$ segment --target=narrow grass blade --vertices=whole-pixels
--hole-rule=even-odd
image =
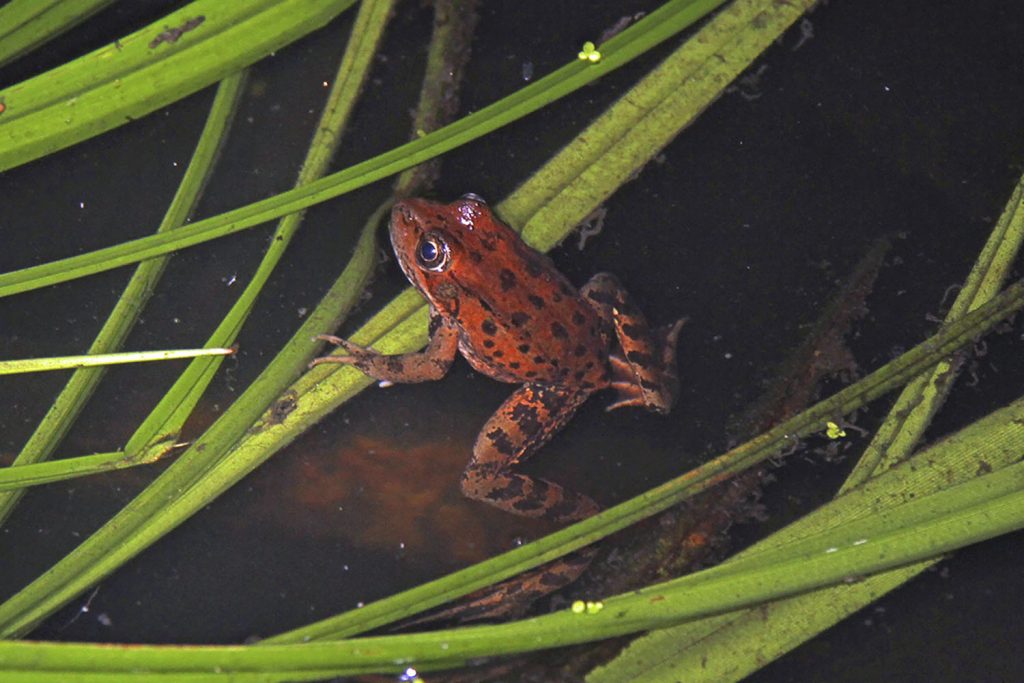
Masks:
[[[15,467],[0,468],[0,491],[8,491],[21,489],[25,487],[49,483],[151,463],[170,453],[170,449],[165,449],[154,456],[145,458],[130,457],[122,451],[69,458]]]
[[[321,26],[348,7],[355,0],[252,0],[242,3],[196,0],[155,23],[102,48],[37,77],[0,90],[5,106],[0,131],[0,171],[9,169],[134,120],[212,84]]]
[[[111,3],[114,0],[75,0],[71,2],[64,0],[13,0],[0,8],[0,67],[7,63],[32,50],[36,47],[74,27]]]
[[[843,487],[844,491],[859,485],[882,469],[888,468],[909,456],[922,437],[932,418],[942,405],[958,374],[959,364],[951,360],[943,360],[928,373],[918,378],[904,389]],[[1024,241],[1024,176],[1018,182],[1008,202],[946,317],[947,323],[955,320],[992,298],[1005,281]]]
[[[191,213],[213,167],[219,149],[240,96],[245,79],[242,72],[228,77],[220,84],[201,136],[176,193],[158,229],[159,234],[181,227]],[[93,393],[104,375],[102,368],[76,370],[58,395],[13,463],[15,467],[40,462],[50,457]],[[119,348],[135,324],[161,276],[169,256],[149,260],[137,267],[116,304],[88,350],[88,354],[101,354],[113,352]],[[0,523],[7,518],[20,499],[20,493],[0,494]]]
[[[144,362],[176,360],[208,356],[222,356],[234,353],[234,348],[205,348],[203,349],[190,349],[100,354],[0,361],[0,375],[71,369]]]

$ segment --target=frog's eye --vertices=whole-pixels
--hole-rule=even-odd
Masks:
[[[470,192],[462,195],[461,199],[466,200],[471,200],[486,205],[486,201],[480,196],[474,193]]]
[[[432,232],[426,234],[421,238],[416,250],[416,257],[419,264],[424,269],[440,273],[448,267],[450,260],[450,249],[443,237],[437,233]]]

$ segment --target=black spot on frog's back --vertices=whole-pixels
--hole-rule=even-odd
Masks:
[[[503,291],[508,291],[514,288],[517,284],[517,279],[515,274],[511,270],[504,268],[500,271],[499,276],[500,286]]]

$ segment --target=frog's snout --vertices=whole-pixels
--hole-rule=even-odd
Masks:
[[[391,213],[391,221],[394,222],[398,219],[402,220],[408,223],[414,221],[414,216],[412,210],[405,202],[399,201],[393,205]]]

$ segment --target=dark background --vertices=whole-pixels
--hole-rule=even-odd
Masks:
[[[552,253],[557,265],[578,285],[601,269],[616,272],[655,323],[690,316],[680,342],[681,402],[668,418],[635,411],[603,412],[604,396],[590,402],[530,467],[611,505],[721,453],[729,440],[728,423],[774,382],[774,373],[852,268],[881,235],[896,237],[850,346],[866,372],[933,332],[947,288],[963,280],[1024,168],[1024,4],[994,1],[897,4],[877,1],[824,3],[795,26],[653,163],[608,201],[604,231],[580,249],[575,235]],[[366,392],[32,634],[47,639],[148,642],[234,642],[291,628],[417,584],[549,530],[460,499],[456,482],[478,429],[511,389],[476,375],[460,360],[442,382]],[[1020,679],[1021,534],[1017,533],[968,549],[755,675],[754,681]],[[147,235],[156,227],[186,164],[213,96],[209,89],[112,132],[0,176],[0,273]],[[352,12],[254,67],[238,119],[196,216],[211,216],[291,187],[351,25]],[[388,194],[385,182],[314,207],[239,338],[241,353],[226,363],[200,408],[198,423],[208,423],[253,379],[341,270],[365,215]],[[586,3],[484,3],[463,93],[463,113],[481,108],[557,67],[623,15],[655,8],[654,2]],[[679,43],[679,38],[572,96],[446,156],[435,196],[448,200],[469,191],[498,201]],[[0,534],[0,597],[13,593],[82,541],[157,475],[157,466],[33,489]],[[266,226],[177,254],[126,349],[197,347],[228,308],[258,260],[272,226]],[[407,140],[432,14],[416,1],[401,4],[334,168],[364,159]],[[124,269],[0,301],[0,354],[8,358],[81,353],[98,329],[131,272]],[[63,446],[61,457],[119,448],[182,366],[113,369]],[[987,355],[973,359],[928,437],[950,432],[1021,395],[1020,322],[988,340]],[[734,530],[737,548],[829,498],[856,457],[827,462],[808,451],[790,458],[762,499],[769,519]],[[182,2],[120,2],[35,54],[0,70],[0,90],[149,24]],[[0,379],[0,454],[18,451],[66,377],[54,374]],[[370,300],[340,332],[346,333],[405,284],[390,260],[379,269]],[[867,428],[888,409],[887,398],[860,417]]]

